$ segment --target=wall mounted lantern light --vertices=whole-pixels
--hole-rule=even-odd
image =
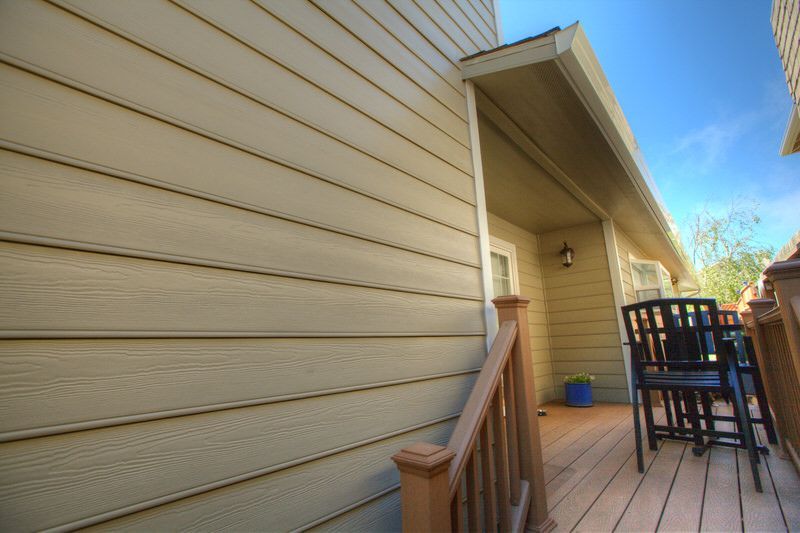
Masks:
[[[567,245],[566,241],[564,241],[564,246],[560,252],[562,260],[562,264],[566,267],[572,266],[575,255],[574,250]]]

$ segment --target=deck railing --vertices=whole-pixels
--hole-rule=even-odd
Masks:
[[[400,471],[403,531],[521,531],[526,528],[533,531],[548,531],[556,527],[547,512],[542,458],[527,318],[528,299],[517,296],[507,296],[494,299],[501,325],[488,356],[462,412],[447,447],[418,442],[404,449],[393,457]]]
[[[800,392],[800,258],[772,264],[764,273],[774,288],[776,299],[753,299],[748,303],[750,310],[742,313],[748,333],[753,339],[759,367],[761,371],[767,395],[781,439],[781,445],[794,462],[796,468],[800,471]]]

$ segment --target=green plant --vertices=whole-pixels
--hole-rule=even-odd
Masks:
[[[571,384],[580,383],[590,383],[595,380],[595,377],[585,372],[582,372],[564,377],[564,383],[573,383]]]

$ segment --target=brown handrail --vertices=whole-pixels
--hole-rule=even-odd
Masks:
[[[484,530],[489,531],[521,531],[526,528],[545,532],[555,528],[555,522],[548,516],[545,492],[542,455],[536,415],[536,403],[527,316],[528,299],[517,296],[507,296],[494,299],[501,326],[446,448],[421,442],[405,448],[393,457],[401,474],[401,494],[404,531]]]
[[[502,323],[484,365],[465,405],[449,441],[447,447],[456,453],[449,469],[449,496],[453,498],[468,460],[472,455],[472,451],[489,409],[491,399],[495,395],[518,333],[517,323],[512,320]]]

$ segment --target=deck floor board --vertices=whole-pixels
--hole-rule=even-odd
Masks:
[[[557,523],[557,531],[784,531],[800,531],[800,479],[789,459],[781,459],[774,446],[770,455],[763,458],[760,469],[764,493],[755,492],[746,452],[714,446],[701,457],[693,456],[690,445],[676,441],[659,441],[659,451],[649,451],[645,438],[645,474],[637,472],[630,405],[599,404],[587,409],[570,408],[554,401],[543,406],[548,412],[548,417],[539,417],[544,452],[548,502],[551,515]],[[655,416],[662,419],[664,410],[658,409]],[[759,431],[759,439],[765,443],[763,431]],[[728,409],[723,403],[718,409]]]

